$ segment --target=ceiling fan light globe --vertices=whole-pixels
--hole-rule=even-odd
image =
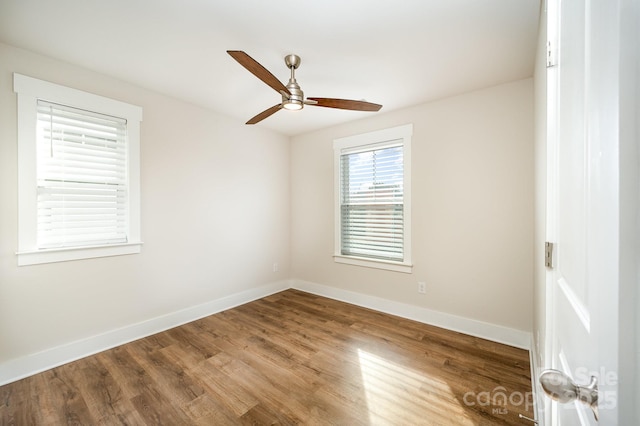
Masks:
[[[303,108],[303,105],[301,101],[290,99],[292,100],[288,100],[283,103],[283,107],[288,110],[299,110]]]

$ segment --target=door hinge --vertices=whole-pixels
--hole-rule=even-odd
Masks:
[[[555,66],[557,63],[556,48],[555,43],[554,43],[550,40],[547,41],[546,58],[546,67],[549,68]]]
[[[545,242],[545,267],[549,268],[553,268],[553,250],[554,244],[550,242]]]

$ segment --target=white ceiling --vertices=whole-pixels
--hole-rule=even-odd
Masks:
[[[243,123],[258,113],[280,101],[279,95],[227,55],[226,50],[244,50],[286,84],[289,74],[282,57],[291,52],[300,55],[303,63],[295,75],[306,96],[346,98],[384,104],[381,113],[477,89],[533,76],[540,0],[123,0],[0,0],[0,41],[47,55],[224,113]],[[281,111],[257,124],[290,136],[380,113],[347,111],[307,106],[301,111]]]

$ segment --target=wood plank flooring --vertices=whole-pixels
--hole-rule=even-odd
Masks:
[[[526,425],[531,423],[518,417],[519,413],[532,417],[530,370],[527,351],[468,336],[294,290],[288,290],[265,298],[65,365],[25,379],[0,387],[0,425],[238,425]]]

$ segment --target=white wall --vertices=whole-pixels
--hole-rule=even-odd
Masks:
[[[0,380],[20,360],[57,353],[62,361],[69,353],[57,348],[109,333],[242,293],[287,286],[290,278],[396,302],[400,308],[413,306],[517,330],[531,332],[533,264],[533,80],[527,79],[389,113],[377,113],[367,119],[292,138],[243,124],[219,114],[57,60],[0,44]],[[144,110],[141,138],[142,254],[22,267],[16,267],[17,229],[17,168],[16,97],[12,89],[13,71],[142,106]],[[413,123],[413,274],[403,274],[333,263],[333,139],[409,123]],[[416,281],[427,282],[427,295],[417,295]],[[279,263],[279,273],[272,272],[273,262]]]
[[[370,118],[292,138],[291,158],[292,176],[292,278],[299,280],[377,297],[528,332],[532,327],[533,245],[533,80],[526,79],[390,113],[377,113]],[[400,125],[413,122],[414,132],[412,140],[413,274],[406,274],[333,263],[334,234],[333,139]],[[427,282],[427,295],[417,294],[417,281]]]
[[[0,366],[5,362],[214,300],[289,278],[290,166],[290,141],[287,137],[255,127],[250,127],[216,113],[59,61],[0,44]],[[70,262],[17,267],[15,252],[17,248],[17,170],[16,97],[13,91],[12,72],[19,73],[142,106],[143,118],[141,129],[141,217],[143,246],[141,254]],[[272,272],[273,262],[279,262],[279,273]]]

